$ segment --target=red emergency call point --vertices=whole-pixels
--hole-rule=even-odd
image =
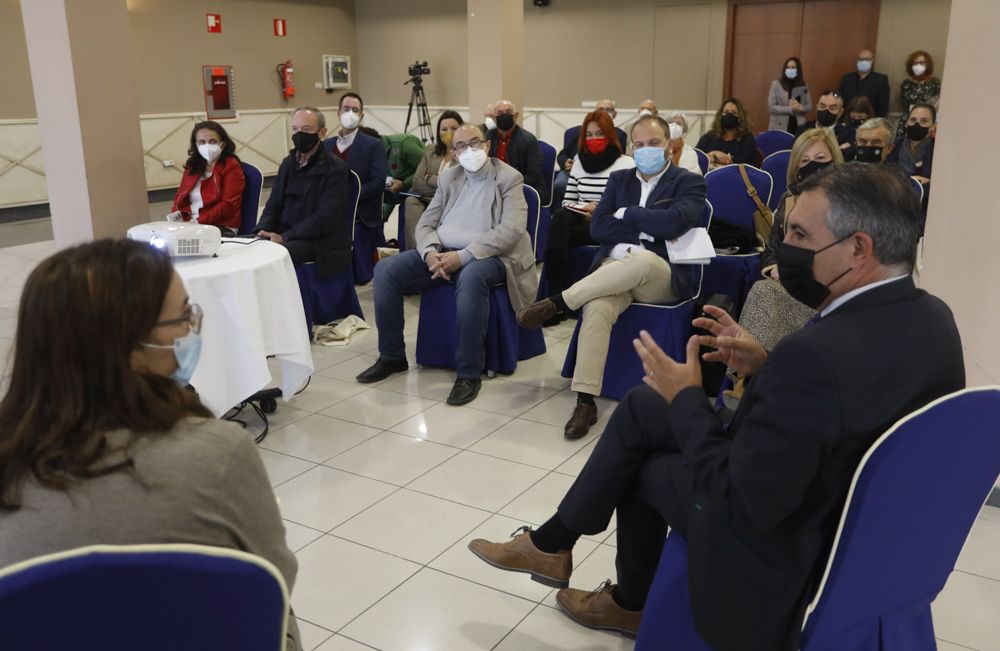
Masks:
[[[276,36],[283,37],[287,35],[286,26],[286,21],[283,19],[277,18],[273,20],[274,30],[274,35]]]
[[[210,33],[222,33],[221,18],[221,14],[206,14],[207,31]]]

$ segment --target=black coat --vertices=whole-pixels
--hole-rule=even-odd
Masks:
[[[305,168],[299,169],[295,149],[282,161],[273,188],[254,232],[264,230],[281,234],[287,240],[318,240],[320,244],[316,252],[316,270],[320,276],[329,277],[347,272],[351,265],[353,216],[349,204],[350,191],[347,164],[333,156],[324,147],[320,147]]]
[[[871,444],[900,418],[937,398],[966,386],[960,337],[950,311],[942,301],[917,288],[907,276],[854,297],[815,324],[783,338],[749,384],[731,426],[726,431],[700,388],[681,391],[672,403],[668,419],[695,480],[696,501],[687,524],[691,604],[696,625],[705,641],[719,651],[780,651],[796,649],[804,608],[817,587],[856,466]]]
[[[547,178],[543,166],[541,152],[536,136],[516,124],[507,147],[507,164],[519,171],[523,175],[525,184],[530,186],[537,190],[543,202],[547,199],[550,190],[549,186],[553,171],[547,170]],[[494,129],[485,134],[490,143],[489,156],[495,158],[499,140],[499,129]]]

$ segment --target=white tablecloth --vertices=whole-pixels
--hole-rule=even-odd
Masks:
[[[174,264],[187,289],[191,302],[200,304],[204,312],[202,353],[191,382],[197,390],[203,403],[216,415],[220,415],[269,384],[273,380],[265,357],[273,355],[282,362],[281,388],[285,399],[290,399],[313,372],[313,363],[302,303],[294,268],[286,249],[280,245],[261,240],[250,243],[224,242],[216,258],[175,258]]]

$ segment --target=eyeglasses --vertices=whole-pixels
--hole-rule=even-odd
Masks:
[[[154,327],[162,327],[186,323],[190,326],[190,331],[196,334],[200,333],[203,317],[203,312],[201,307],[197,304],[192,303],[188,307],[184,316],[174,319],[157,322]]]
[[[467,142],[459,142],[454,144],[454,150],[456,154],[460,154],[467,150],[470,146],[471,147],[477,148],[482,146],[484,141],[480,139],[476,138]]]

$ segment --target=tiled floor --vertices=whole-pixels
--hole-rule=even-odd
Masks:
[[[300,561],[299,574],[292,598],[307,649],[338,651],[367,649],[402,650],[500,649],[513,651],[586,649],[590,651],[632,649],[632,642],[616,635],[589,631],[574,624],[556,609],[552,591],[519,575],[494,570],[471,555],[464,546],[473,537],[503,539],[523,523],[537,524],[548,516],[587,458],[614,405],[601,401],[601,418],[593,434],[577,442],[565,441],[560,431],[574,400],[559,372],[573,323],[545,331],[549,353],[520,366],[516,375],[485,380],[481,396],[467,407],[453,408],[442,403],[454,379],[450,372],[421,368],[370,387],[356,384],[352,377],[374,360],[375,330],[362,333],[346,348],[313,347],[317,373],[305,393],[280,406],[260,450],[286,520],[288,542]],[[1000,509],[985,507],[947,587],[933,605],[940,649],[1000,650]],[[33,262],[55,249],[51,242],[0,249],[0,369],[12,338],[19,290]],[[590,589],[614,574],[614,520],[605,534],[582,539],[575,550],[573,586]],[[417,305],[414,299],[406,305],[408,344],[412,355]],[[358,292],[367,317],[373,315],[370,285]]]

